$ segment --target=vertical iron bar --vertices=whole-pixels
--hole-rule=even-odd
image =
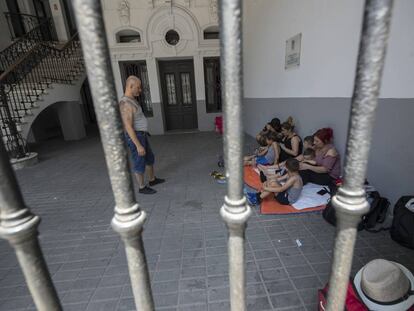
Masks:
[[[115,214],[112,220],[112,228],[120,234],[125,244],[130,277],[137,309],[141,311],[154,311],[154,305],[142,237],[143,226],[146,216],[136,202],[131,176],[128,165],[126,148],[124,138],[124,133],[117,100],[109,51],[106,36],[100,1],[92,0],[75,0],[73,3],[88,76],[93,97],[94,106],[96,112],[110,178],[116,203]]]
[[[344,174],[344,183],[332,200],[336,212],[338,223],[330,281],[327,310],[332,311],[342,311],[343,309],[352,261],[355,241],[357,232],[356,228],[361,216],[367,212],[369,207],[363,186],[366,174],[372,132],[379,94],[389,32],[393,0],[366,0],[362,32],[360,42],[357,69],[350,118]]]
[[[251,212],[250,207],[246,204],[246,200],[243,194],[243,164],[242,160],[243,144],[242,105],[242,88],[243,84],[242,71],[242,5],[241,0],[221,0],[220,21],[221,65],[224,112],[224,153],[228,183],[227,194],[224,199],[224,204],[220,211],[221,216],[225,222],[229,231],[228,249],[229,265],[230,297],[231,311],[246,311],[245,285],[245,234],[246,224]]]
[[[23,198],[19,189],[18,184],[2,141],[0,141],[0,236],[8,241],[15,250],[17,258],[21,267],[29,289],[35,304],[38,311],[58,311],[62,310],[57,293],[53,284],[37,238],[38,233],[37,228],[40,222],[40,218],[32,214],[25,204]]]

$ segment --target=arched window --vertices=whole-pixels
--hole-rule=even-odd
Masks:
[[[219,27],[217,26],[209,26],[211,27],[207,27],[204,31],[204,39],[206,40],[215,39],[219,39]]]
[[[134,30],[130,29],[126,29],[124,30],[120,30],[120,31],[116,33],[116,42],[119,43],[137,43],[141,42],[141,37],[140,33]]]

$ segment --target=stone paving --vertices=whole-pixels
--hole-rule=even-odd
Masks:
[[[26,201],[35,213],[41,216],[40,239],[42,248],[65,311],[76,310],[135,310],[129,280],[123,245],[110,226],[114,204],[99,139],[96,135],[79,142],[50,141],[40,147],[41,162],[36,166],[19,171],[17,175]],[[153,196],[137,195],[138,200],[148,215],[144,233],[144,240],[152,282],[154,297],[157,310],[208,310],[212,311],[229,310],[228,267],[226,249],[226,230],[218,214],[226,187],[213,181],[209,175],[210,171],[216,169],[217,156],[221,153],[221,139],[212,133],[196,133],[152,137],[153,148],[158,156],[157,171],[159,176],[167,178],[167,183],[157,186],[158,193]],[[328,279],[335,229],[323,221],[320,213],[291,216],[262,216],[255,210],[247,228],[246,258],[248,310],[316,310],[318,290]],[[0,243],[0,310],[35,310],[13,251],[3,239]],[[414,252],[399,246],[390,239],[387,233],[374,234],[363,232],[358,237],[354,261],[353,273],[371,259],[380,257],[398,261],[414,271],[413,257]]]

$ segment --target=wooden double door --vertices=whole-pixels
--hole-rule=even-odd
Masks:
[[[176,61],[159,61],[160,79],[162,92],[162,96],[166,127],[166,131],[177,130],[198,129],[196,95],[195,90],[194,67],[192,60],[178,60]]]

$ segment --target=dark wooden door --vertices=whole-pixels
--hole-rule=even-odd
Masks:
[[[74,35],[77,31],[76,23],[75,20],[73,7],[72,2],[71,0],[63,0],[63,5],[65,13],[67,25],[69,30],[70,36]]]
[[[23,22],[21,17],[20,12],[19,6],[16,0],[8,0],[6,1],[8,10],[10,13],[9,27],[11,27],[14,34],[12,34],[13,39],[17,38],[25,34],[25,30]]]
[[[35,9],[35,12],[36,16],[43,19],[49,17],[48,12],[46,11],[45,2],[44,4],[43,0],[33,0],[33,4]]]
[[[181,60],[179,61],[161,61],[159,64],[164,112],[167,130],[177,130],[194,129],[198,128],[196,102],[194,71],[193,60]]]

